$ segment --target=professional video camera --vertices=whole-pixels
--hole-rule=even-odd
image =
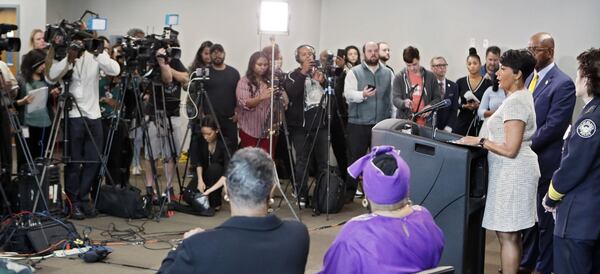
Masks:
[[[96,54],[100,53],[104,47],[104,42],[99,39],[95,39],[91,31],[86,30],[87,25],[82,22],[83,18],[88,14],[97,15],[96,13],[86,10],[78,21],[70,22],[64,19],[59,24],[48,24],[45,31],[44,40],[54,48],[55,54],[55,59],[58,60],[65,58],[68,48],[78,50],[80,54],[86,51]],[[74,42],[74,40],[81,40],[83,43]]]
[[[169,27],[165,27],[162,34],[150,34],[143,38],[136,38],[129,36],[124,36],[116,42],[122,46],[117,58],[123,58],[127,68],[137,68],[141,72],[147,71],[146,69],[154,67],[157,63],[156,58],[166,58],[179,59],[181,56],[181,51],[179,47],[178,39],[177,39],[179,32]],[[166,49],[166,55],[162,55],[156,56],[156,52],[162,48]]]
[[[315,60],[315,67],[319,70],[325,74],[325,76],[329,77],[335,74],[335,69],[336,69],[334,60],[334,56],[332,52],[331,51],[327,51],[327,57],[324,63],[323,62],[322,64],[320,60]]]
[[[0,24],[0,52],[4,51],[15,52],[19,51],[21,45],[20,40],[19,38],[5,37],[5,34],[18,28],[16,25],[8,24]]]

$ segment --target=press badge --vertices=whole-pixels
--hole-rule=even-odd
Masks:
[[[22,127],[22,130],[24,138],[29,138],[29,131],[28,127]]]

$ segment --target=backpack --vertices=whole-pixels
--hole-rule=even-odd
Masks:
[[[318,176],[313,195],[313,209],[316,215],[320,215],[322,213],[336,213],[340,212],[344,204],[345,183],[337,173],[337,167],[330,167],[329,170],[329,196],[327,193],[327,180],[328,170],[323,170]]]
[[[102,185],[98,194],[98,199],[96,207],[100,212],[105,213],[109,215],[118,217],[136,219],[149,217],[151,215],[146,208],[146,202],[140,193],[142,192],[137,188],[131,185],[119,186],[105,184]]]

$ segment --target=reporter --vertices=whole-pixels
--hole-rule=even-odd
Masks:
[[[42,157],[50,134],[50,127],[52,123],[52,103],[60,92],[57,87],[49,86],[44,79],[45,61],[46,55],[43,49],[34,49],[24,55],[20,70],[20,74],[18,78],[20,89],[15,101],[22,126],[27,129],[29,136],[25,136],[27,140],[27,144],[33,159]],[[34,95],[28,94],[29,92],[41,88],[47,88],[47,99],[44,108],[30,112],[29,105],[34,100]],[[24,153],[20,145],[17,145],[17,162],[19,168],[27,162]],[[35,96],[43,96],[40,94]]]
[[[466,62],[468,73],[468,75],[457,80],[456,83],[458,87],[459,94],[458,101],[458,114],[452,126],[451,124],[453,134],[454,133],[465,136],[476,136],[479,131],[480,125],[476,114],[480,103],[473,100],[469,100],[465,98],[465,93],[472,92],[479,101],[481,101],[485,90],[492,85],[491,81],[485,78],[480,74],[481,64],[481,60],[475,49],[476,48],[470,48]]]

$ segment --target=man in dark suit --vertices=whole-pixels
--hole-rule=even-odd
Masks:
[[[448,65],[444,57],[440,56],[432,58],[430,63],[432,72],[436,78],[439,86],[440,96],[442,100],[446,99],[450,99],[451,103],[449,107],[439,110],[437,118],[437,128],[446,131],[451,132],[452,128],[450,127],[452,118],[455,118],[458,107],[458,87],[455,82],[450,81],[446,77],[447,67]]]
[[[307,229],[302,223],[295,221],[282,221],[276,216],[267,214],[269,194],[274,182],[274,165],[269,155],[258,148],[245,148],[236,152],[229,163],[227,170],[227,188],[230,199],[232,217],[216,228],[205,231],[199,228],[192,230],[184,235],[184,240],[176,250],[170,252],[163,261],[158,273],[304,273],[309,247],[309,238]]]
[[[541,174],[540,180],[538,184],[538,207],[537,211],[538,221],[537,225],[538,243],[535,243],[535,227],[525,232],[524,247],[524,255],[521,265],[523,269],[532,270],[534,266],[537,273],[553,273],[553,259],[552,244],[554,225],[554,220],[551,213],[545,211],[541,202],[548,189],[554,171],[558,169],[560,162],[563,143],[563,137],[570,123],[575,103],[575,87],[573,81],[557,67],[553,60],[554,52],[554,39],[549,33],[536,33],[530,38],[528,49],[534,56],[536,60],[536,66],[533,74],[527,78],[525,85],[533,95],[536,114],[537,131],[532,139],[532,149],[537,153]],[[535,256],[536,246],[539,255]]]

